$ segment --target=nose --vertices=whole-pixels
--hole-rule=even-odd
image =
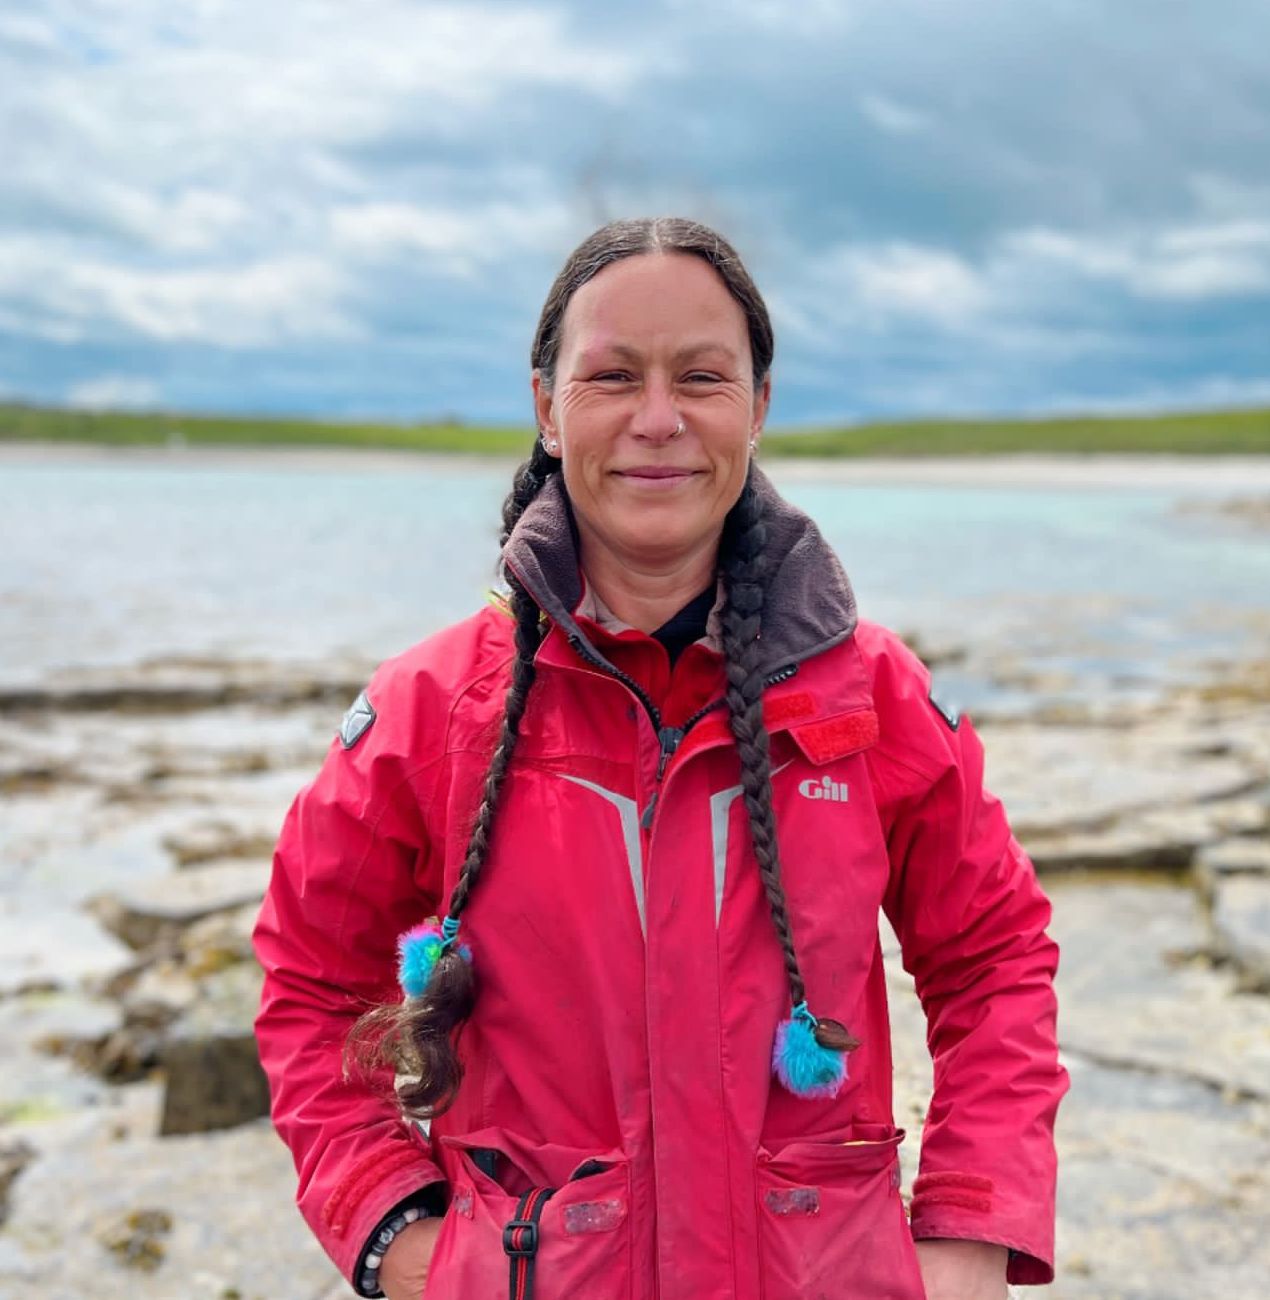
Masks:
[[[631,422],[631,432],[637,437],[645,441],[659,444],[670,440],[675,435],[680,423],[680,416],[675,404],[672,386],[667,379],[650,375],[641,387],[638,407]]]

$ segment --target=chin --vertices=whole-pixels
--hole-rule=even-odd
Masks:
[[[695,550],[706,534],[700,529],[658,527],[653,519],[644,518],[638,525],[623,531],[625,547],[629,552],[672,557],[681,553],[685,554]]]

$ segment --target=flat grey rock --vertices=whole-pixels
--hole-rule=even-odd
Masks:
[[[0,1238],[5,1243],[8,1269],[2,1284],[15,1286],[14,1294],[37,1294],[44,1300],[223,1300],[227,1295],[312,1300],[328,1295],[340,1279],[294,1208],[295,1174],[289,1155],[267,1124],[255,1124],[226,1133],[96,1144],[47,1156],[28,1166],[11,1188],[11,1217]],[[154,1270],[126,1265],[123,1252],[106,1245],[129,1219],[148,1212],[165,1214],[171,1227],[152,1232],[158,1256]]]
[[[1211,939],[1200,902],[1191,889],[1160,883],[1050,879],[1046,885],[1055,909],[1051,930],[1061,949],[1058,976],[1060,1038],[1064,1047],[1106,1065],[1117,1064],[1140,1072],[1205,1082],[1215,1089],[1270,1099],[1270,999],[1241,992],[1234,972],[1213,968],[1206,955]]]
[[[118,888],[94,905],[97,916],[107,928],[134,949],[145,949],[166,933],[170,934],[211,915],[262,900],[269,878],[268,862],[235,862],[211,863],[132,883]]]
[[[1270,838],[1263,835],[1254,836],[1247,835],[1225,839],[1207,846],[1200,851],[1197,865],[1202,874],[1215,878],[1228,875],[1253,874],[1270,877]]]
[[[132,951],[76,907],[60,907],[51,901],[45,911],[10,906],[9,899],[0,899],[0,995],[7,995],[23,989],[75,985],[91,980],[104,980],[126,968],[133,959]]]
[[[1038,835],[1098,828],[1127,815],[1153,809],[1187,809],[1202,802],[1242,796],[1257,776],[1242,758],[1196,754],[1197,738],[1182,728],[1146,719],[1131,727],[1076,727],[1053,725],[984,726],[986,785],[1003,800],[1021,842]]]
[[[1236,1006],[1213,1016],[1218,1051],[1212,1069],[1197,1069],[1210,1017],[1184,1013],[1180,1031],[1167,1026],[1169,1007],[1185,1006],[1190,996],[1187,969],[1172,966],[1167,953],[1202,941],[1206,933],[1200,911],[1185,888],[1063,881],[1050,891],[1055,897],[1057,934],[1083,933],[1064,946],[1060,984],[1060,1037],[1107,1050],[1123,1065],[1102,1065],[1072,1049],[1061,1053],[1073,1083],[1059,1110],[1059,1174],[1056,1281],[1050,1288],[1022,1289],[1018,1295],[1055,1300],[1223,1300],[1261,1295],[1270,1272],[1270,1237],[1263,1231],[1270,1200],[1270,1103],[1230,1098],[1221,1087],[1223,1071],[1245,1048],[1238,1022],[1240,1009],[1265,1008],[1265,999],[1239,999]],[[931,1067],[925,1044],[925,1018],[898,959],[898,944],[883,921],[895,1072],[895,1121],[909,1131],[900,1153],[906,1194],[919,1167],[921,1124],[931,1094]],[[1134,993],[1162,980],[1161,998],[1140,1026],[1133,1021]],[[1270,1021],[1254,1012],[1242,1030],[1270,1042]],[[1222,990],[1215,1003],[1222,1008],[1230,995],[1229,982],[1209,970],[1206,992],[1215,978]],[[1098,1003],[1109,1001],[1106,1021],[1094,1020]],[[1190,1058],[1177,1054],[1189,1044]]]
[[[1223,879],[1217,884],[1213,902],[1213,924],[1219,952],[1231,960],[1239,972],[1242,986],[1262,993],[1270,992],[1270,877],[1240,875]]]
[[[201,984],[198,998],[168,1030],[159,1054],[166,1085],[160,1131],[167,1136],[233,1127],[269,1113],[269,1088],[260,1064],[253,1028],[263,976],[255,963],[244,963],[219,972]]]
[[[1036,1294],[1069,1300],[1105,1300],[1114,1295],[1140,1300],[1224,1300],[1260,1294],[1260,1280],[1270,1273],[1270,1241],[1262,1229],[1270,1187],[1265,1166],[1269,1113],[1262,1103],[1231,1103],[1201,1083],[1106,1068],[1068,1057],[1072,1088],[1061,1109],[1057,1135],[1060,1164],[1056,1284]]]
[[[177,936],[177,947],[189,971],[197,978],[238,962],[254,961],[252,935],[260,909],[258,899],[229,910],[215,913],[195,922]]]
[[[164,846],[172,855],[178,866],[187,867],[212,861],[230,859],[268,861],[278,829],[272,826],[246,827],[238,821],[212,817],[204,817],[191,822],[168,834],[164,840]]]

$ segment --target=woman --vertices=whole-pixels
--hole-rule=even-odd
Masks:
[[[668,219],[609,224],[575,250],[552,287],[534,340],[532,384],[540,436],[504,507],[503,570],[511,596],[382,666],[348,715],[323,769],[288,814],[255,940],[267,979],[257,1030],[279,1130],[297,1157],[300,1209],[359,1293],[432,1300],[514,1298],[986,1300],[1052,1277],[1055,1112],[1067,1079],[1056,1058],[1049,908],[996,800],[982,791],[982,750],[971,726],[933,704],[928,673],[892,632],[858,618],[846,575],[810,520],[780,498],[753,463],[771,393],[772,330],[760,295],[728,243],[696,223]],[[908,1222],[901,1202],[878,907],[892,919],[927,1015],[936,1082]],[[429,1134],[401,1118],[386,1083],[340,1069],[350,1030],[369,1007],[354,1039],[414,1078],[399,1094],[408,1117],[432,1117]]]

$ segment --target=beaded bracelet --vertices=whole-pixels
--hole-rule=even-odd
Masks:
[[[379,1286],[379,1273],[385,1253],[392,1242],[404,1229],[407,1225],[420,1219],[431,1217],[428,1210],[420,1206],[413,1206],[393,1215],[382,1224],[373,1236],[368,1250],[362,1261],[361,1271],[358,1277],[358,1290],[363,1297],[377,1297],[383,1294]]]

